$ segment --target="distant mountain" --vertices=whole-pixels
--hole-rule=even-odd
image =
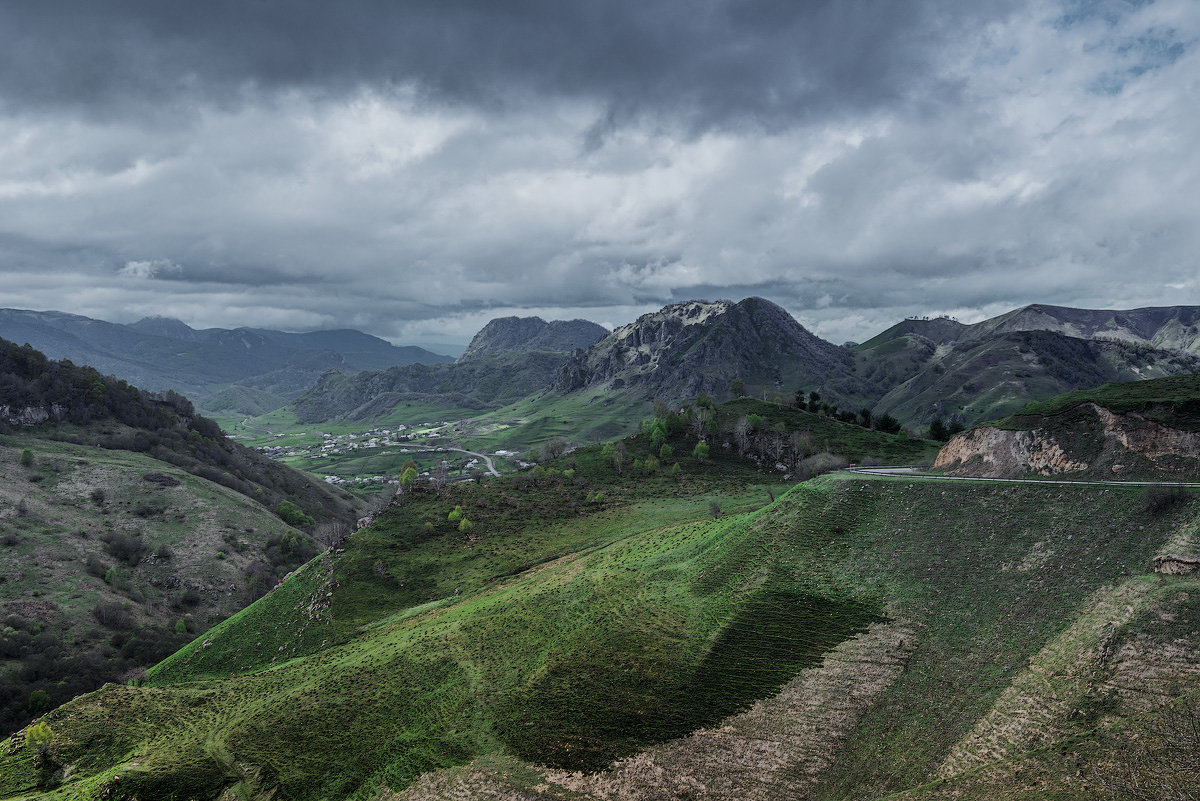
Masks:
[[[766,391],[791,395],[798,388],[836,387],[835,394],[854,387],[852,353],[812,335],[779,306],[761,298],[749,298],[736,303],[693,301],[671,305],[619,328],[582,353],[574,354],[559,372],[553,388],[564,393],[589,388],[621,391],[651,399],[682,400],[704,393],[725,398],[734,379],[741,379],[750,394]]]
[[[867,395],[863,401],[918,428],[939,417],[972,422],[1009,415],[1030,401],[1043,400],[1068,391],[1115,381],[1141,380],[1200,372],[1199,307],[1170,307],[1129,310],[1088,310],[1033,304],[969,326],[950,319],[906,320],[854,348],[856,375],[881,394]]]
[[[49,356],[91,366],[152,391],[173,390],[190,396],[204,409],[207,399],[232,385],[248,386],[278,395],[280,403],[304,390],[328,369],[347,370],[378,369],[415,363],[432,364],[450,362],[450,358],[415,347],[396,347],[381,339],[357,331],[343,330],[294,333],[252,328],[196,330],[173,318],[151,317],[130,325],[116,324],[72,314],[0,308],[0,337],[19,343],[28,343]],[[250,413],[255,410],[247,407],[234,413]]]
[[[467,361],[485,355],[515,352],[538,351],[567,352],[589,347],[609,332],[603,327],[587,320],[555,321],[547,322],[538,317],[521,318],[513,316],[493,319],[477,333],[458,361]]]
[[[476,335],[463,355],[453,364],[415,365],[351,374],[330,371],[294,402],[294,408],[300,421],[319,422],[335,418],[374,420],[391,412],[398,403],[416,401],[433,402],[464,409],[486,410],[501,407],[548,388],[570,352],[608,333],[603,327],[583,320],[545,322],[539,318],[494,318]]]

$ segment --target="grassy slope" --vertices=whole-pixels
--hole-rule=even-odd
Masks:
[[[1077,411],[1080,406],[1091,402],[1115,413],[1138,412],[1145,417],[1182,430],[1200,431],[1200,375],[1186,375],[1143,381],[1110,383],[1095,388],[1067,393],[1043,402],[1028,404],[1012,415],[995,423],[999,427],[1009,429],[1032,429],[1046,424],[1046,419],[1052,417],[1062,421],[1082,412]]]
[[[151,688],[108,687],[46,716],[58,736],[50,752],[75,772],[56,797],[83,797],[117,773],[145,799],[175,792],[210,794],[230,783],[279,785],[286,797],[371,796],[379,785],[401,787],[421,771],[497,751],[563,767],[588,768],[715,719],[766,693],[883,610],[921,631],[903,675],[867,713],[820,783],[820,798],[870,797],[923,784],[971,733],[1039,652],[1081,623],[1095,594],[1134,579],[1165,598],[1198,588],[1190,577],[1136,577],[1188,513],[1147,522],[1132,491],[830,478],[801,485],[768,508],[706,521],[704,496],[729,493],[754,476],[731,470],[718,482],[625,476],[613,480],[599,509],[588,508],[584,488],[551,476],[526,489],[493,481],[450,498],[419,497],[352,541],[330,564],[318,563],[232,622],[160,666]],[[1062,680],[1080,714],[1059,722],[1050,737],[1082,736],[1123,707]],[[29,748],[0,757],[0,792],[21,795],[38,779]],[[454,533],[439,519],[454,501],[476,520],[475,542]],[[597,485],[607,467],[577,453],[576,469]],[[1130,617],[1114,634],[1131,639],[1159,617]],[[1173,609],[1181,631],[1195,631],[1198,611],[1187,605]],[[1065,797],[1079,797],[1060,771],[1048,772]],[[297,639],[270,639],[268,620]]]
[[[81,690],[78,668],[47,669],[47,662],[77,659],[100,660],[94,672],[111,679],[128,670],[145,667],[162,656],[155,639],[173,648],[188,638],[173,637],[172,629],[182,618],[193,633],[223,619],[248,602],[247,567],[256,560],[267,564],[267,542],[289,535],[305,539],[266,508],[240,494],[142,454],[99,449],[27,436],[0,436],[0,645],[0,667],[8,688],[21,687],[20,705],[35,688],[47,691],[53,704],[62,703]],[[112,534],[138,538],[143,546],[139,555],[118,559],[103,539]],[[92,613],[100,603],[125,609],[102,624]],[[142,478],[148,474],[166,475],[180,484],[164,487]],[[28,468],[19,462],[23,450],[29,450],[34,460]],[[46,636],[24,644],[21,630]],[[0,718],[14,729],[24,722]]]

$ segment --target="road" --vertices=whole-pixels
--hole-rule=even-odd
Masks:
[[[488,471],[492,476],[499,477],[501,475],[496,469],[490,457],[482,453],[474,452],[459,448],[446,446],[430,446],[414,445],[410,443],[405,443],[405,447],[411,450],[420,450],[428,452],[433,451],[456,451],[482,459],[485,463]]]
[[[1156,486],[1200,488],[1200,483],[1153,481],[1076,480],[1068,479],[996,478],[939,475],[926,473],[923,468],[910,466],[900,467],[862,467],[848,468],[844,471],[863,474],[936,480],[982,481],[1009,483],[1056,484],[1102,486]]]

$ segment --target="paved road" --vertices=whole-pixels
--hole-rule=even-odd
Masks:
[[[997,478],[940,475],[926,473],[923,468],[911,466],[899,467],[865,467],[847,468],[845,472],[851,472],[863,474],[938,480],[982,481],[1009,483],[1056,484],[1091,485],[1096,486],[1156,486],[1200,488],[1200,483],[1190,483],[1155,481],[1076,480],[1069,479]]]

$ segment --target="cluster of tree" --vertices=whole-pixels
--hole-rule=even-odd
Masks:
[[[927,438],[932,440],[944,442],[949,440],[966,429],[961,421],[957,420],[953,420],[948,424],[940,417],[934,419],[931,423],[927,433]]]
[[[101,614],[111,625],[95,621],[103,627],[74,639],[92,643],[84,650],[63,645],[67,632],[47,629],[40,623],[11,613],[0,625],[0,733],[17,731],[33,718],[78,695],[91,691],[107,682],[120,681],[171,654],[189,640],[188,624],[181,619],[170,626],[140,626],[133,630],[129,613],[122,607],[123,615],[112,615],[101,609]]]
[[[806,393],[801,389],[794,394],[794,407],[815,414],[820,414],[839,421],[887,433],[895,434],[901,432],[901,423],[889,414],[876,416],[871,409],[864,407],[857,412],[850,410],[840,410],[837,406],[822,399],[820,393],[813,391]]]

